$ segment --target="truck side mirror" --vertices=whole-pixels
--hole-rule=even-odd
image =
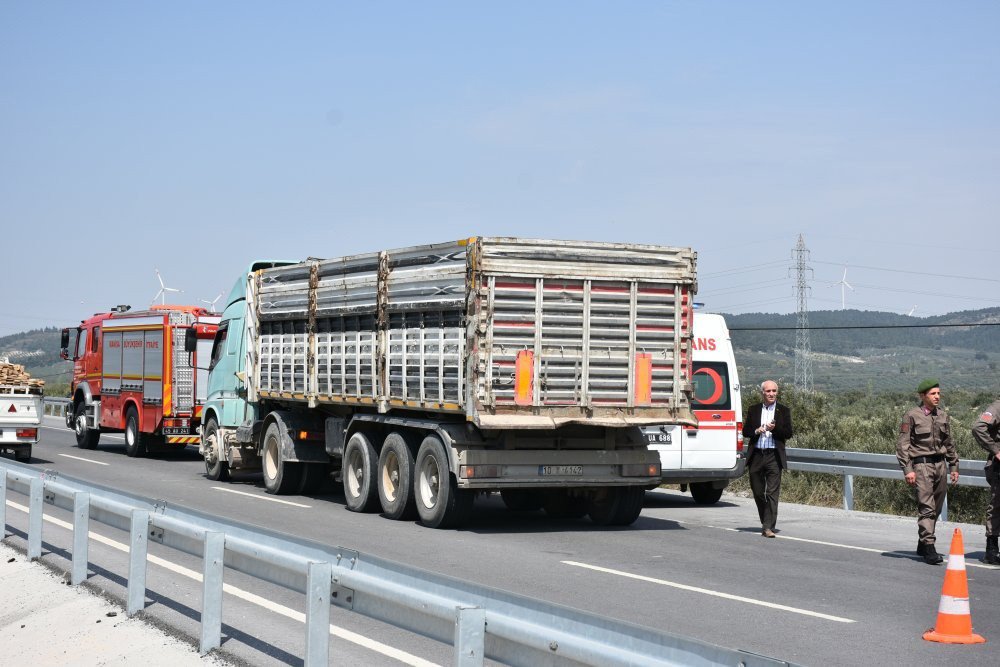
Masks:
[[[185,330],[184,346],[186,353],[194,353],[197,349],[197,333],[196,328],[192,327]]]
[[[60,357],[64,360],[69,360],[69,353],[68,349],[69,341],[69,328],[65,328],[61,330],[60,349]]]

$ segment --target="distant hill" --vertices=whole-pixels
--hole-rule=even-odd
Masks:
[[[928,317],[915,317],[883,312],[850,310],[809,312],[809,330],[814,389],[829,391],[860,388],[883,390],[911,390],[923,377],[936,376],[949,387],[1000,392],[1000,373],[996,370],[1000,357],[1000,326],[956,326],[936,327],[932,325],[1000,324],[1000,307]],[[793,314],[726,314],[744,383],[754,384],[770,376],[780,377],[789,383],[793,378],[797,315]]]
[[[923,377],[936,376],[948,387],[990,392],[1000,395],[1000,326],[929,327],[942,324],[1000,324],[1000,308],[962,311],[932,317],[916,317],[884,312],[850,310],[809,312],[810,340],[814,389],[825,391],[839,391],[851,389],[910,391]],[[732,335],[742,382],[753,385],[772,377],[786,384],[794,380],[795,314],[748,313],[725,315]],[[57,395],[70,378],[71,364],[59,358],[59,328],[46,328],[0,337],[0,355],[25,366],[32,376],[46,380],[50,395]],[[858,327],[845,329],[823,327]]]

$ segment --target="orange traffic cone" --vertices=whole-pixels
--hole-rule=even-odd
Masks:
[[[972,632],[972,627],[962,532],[956,527],[950,549],[935,628],[922,634],[925,640],[945,643],[962,644],[984,643],[986,639]]]

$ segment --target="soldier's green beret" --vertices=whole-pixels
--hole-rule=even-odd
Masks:
[[[939,386],[939,381],[933,378],[929,378],[922,381],[919,385],[917,389],[918,393],[923,394],[931,389]]]

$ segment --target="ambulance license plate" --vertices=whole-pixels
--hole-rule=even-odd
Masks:
[[[583,467],[578,465],[552,465],[548,466],[539,466],[539,476],[581,476],[583,473]]]

